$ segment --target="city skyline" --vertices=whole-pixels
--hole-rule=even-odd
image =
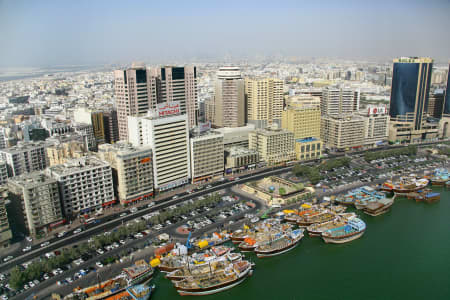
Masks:
[[[46,66],[80,64],[127,63],[138,60],[152,63],[177,60],[218,60],[231,61],[264,57],[332,57],[346,59],[362,59],[387,60],[402,56],[431,56],[437,63],[449,61],[450,40],[444,38],[450,21],[445,15],[450,9],[450,1],[431,1],[404,1],[368,3],[355,1],[336,2],[326,1],[315,3],[288,1],[276,3],[258,1],[215,3],[200,1],[193,3],[178,2],[173,4],[139,2],[133,5],[117,2],[96,1],[92,3],[87,1],[69,2],[42,1],[38,3],[23,1],[0,1],[0,33],[7,42],[0,51],[0,67]]]

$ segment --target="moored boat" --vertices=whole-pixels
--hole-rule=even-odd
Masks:
[[[366,229],[366,224],[360,219],[356,217],[349,219],[346,225],[339,227],[326,230],[321,235],[323,239],[326,243],[345,243],[356,239],[361,237],[364,233]]]
[[[301,218],[297,221],[297,225],[300,226],[304,227],[308,226],[312,224],[321,223],[327,222],[334,219],[337,216],[333,213],[327,212],[323,212],[318,214]]]
[[[393,204],[394,203],[393,199],[385,198],[381,199],[377,201],[368,203],[363,209],[363,211],[367,214],[371,216],[378,216],[387,212]]]
[[[256,247],[255,252],[259,258],[268,257],[278,255],[286,252],[292,249],[297,246],[300,241],[303,237],[303,229],[297,229],[286,233],[281,234],[281,236],[275,238],[263,244]]]
[[[212,273],[208,276],[201,278],[188,277],[183,280],[174,282],[174,285],[177,291],[181,295],[207,295],[217,293],[231,288],[243,282],[252,272],[252,266],[248,261],[242,260],[234,263],[220,272]]]
[[[123,273],[127,281],[129,286],[138,285],[136,284],[144,283],[148,281],[152,278],[154,271],[150,264],[143,260],[139,260],[134,263],[135,264],[131,266],[123,269]]]
[[[339,214],[336,218],[330,221],[324,223],[318,224],[313,224],[307,227],[308,235],[312,237],[317,236],[321,236],[322,232],[323,232],[330,229],[340,227],[345,225],[349,219],[356,216],[356,214],[354,213],[342,213],[344,214]]]

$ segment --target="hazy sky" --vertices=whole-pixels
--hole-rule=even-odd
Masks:
[[[328,1],[324,0],[292,1],[199,0],[143,1],[134,0],[124,1],[79,0],[67,1],[62,0],[44,1],[0,0],[0,66],[33,66],[129,62],[135,60],[155,62],[178,59],[199,58],[221,59],[225,57],[235,58],[268,55],[278,55],[304,57],[381,58],[389,59],[399,56],[429,56],[442,61],[450,59],[450,0],[405,1],[363,0],[352,1],[340,0]]]

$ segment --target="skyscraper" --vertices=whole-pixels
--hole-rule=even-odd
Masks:
[[[187,114],[188,120],[189,128],[193,128],[197,124],[198,112],[198,102],[197,79],[197,70],[195,66],[186,66],[182,67],[168,66],[158,68],[152,68],[151,71],[152,77],[156,79],[157,101],[153,104],[166,102],[179,101],[181,114]]]
[[[450,66],[449,64],[449,69],[447,81],[447,85],[445,93],[444,111],[443,112],[444,115],[450,116]]]
[[[120,140],[127,140],[128,136],[127,116],[144,116],[150,109],[154,109],[158,103],[179,101],[181,114],[187,114],[189,127],[192,128],[197,124],[198,106],[197,75],[196,66],[176,67],[168,66],[160,68],[155,68],[147,69],[142,65],[138,65],[134,64],[131,68],[124,70],[115,70],[115,93],[118,118],[119,134]]]
[[[433,62],[431,58],[403,57],[398,59],[394,59],[390,105],[389,113],[393,122],[402,122],[413,123],[414,130],[421,130],[425,110],[428,105],[429,92]]]
[[[118,70],[114,71],[114,80],[115,98],[117,109],[117,115],[119,131],[119,140],[127,140],[128,136],[128,130],[127,117],[145,115],[147,111],[156,105],[156,86],[155,81],[143,65],[132,64],[134,65],[130,68],[125,70]]]
[[[218,70],[215,86],[214,113],[213,124],[218,127],[240,127],[245,125],[245,114],[244,81],[241,77],[240,69],[237,67],[223,67]]]
[[[275,123],[281,126],[281,115],[283,108],[283,88],[284,84],[283,80],[271,78],[254,79],[246,78],[245,81],[245,93],[247,105],[247,114],[248,122],[254,124],[258,128],[264,128]]]

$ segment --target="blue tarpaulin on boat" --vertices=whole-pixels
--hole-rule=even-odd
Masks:
[[[428,198],[438,196],[441,194],[439,193],[430,193],[425,196]]]

